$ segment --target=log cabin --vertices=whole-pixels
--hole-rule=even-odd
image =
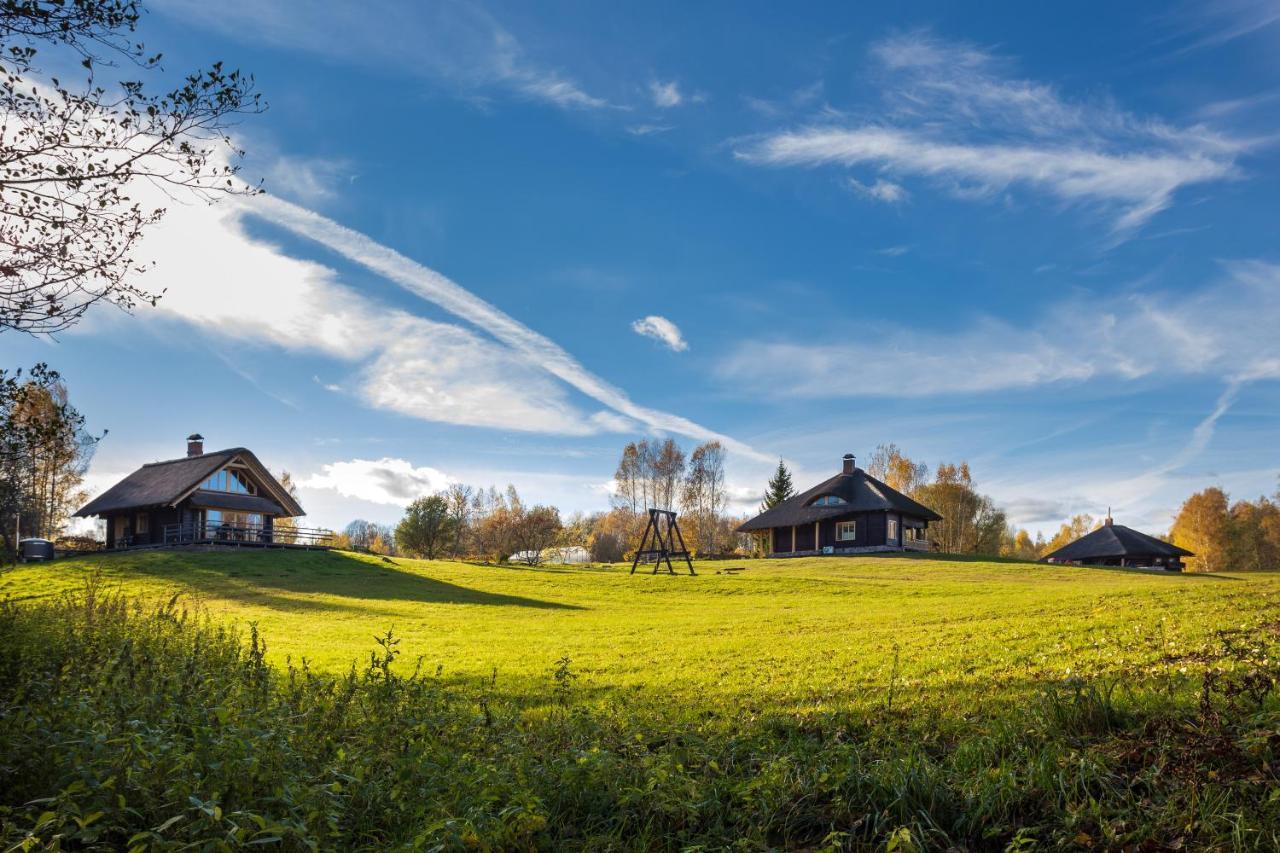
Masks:
[[[764,511],[738,528],[740,532],[768,533],[768,555],[774,557],[902,551],[926,551],[931,548],[926,534],[929,522],[941,520],[941,516],[858,468],[853,453],[843,456],[841,473]]]
[[[75,517],[99,517],[106,521],[106,547],[110,549],[146,546],[215,543],[258,545],[324,545],[331,532],[286,525],[277,536],[276,521],[306,514],[301,506],[249,449],[238,447],[205,453],[203,436],[194,433],[188,437],[186,457],[145,464],[76,512]]]

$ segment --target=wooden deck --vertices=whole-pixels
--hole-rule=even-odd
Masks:
[[[302,527],[271,527],[264,525],[235,525],[213,522],[200,524],[188,523],[164,525],[160,540],[137,543],[127,540],[108,550],[118,551],[197,546],[216,547],[280,548],[314,550],[328,550],[333,547],[334,533],[329,529]]]

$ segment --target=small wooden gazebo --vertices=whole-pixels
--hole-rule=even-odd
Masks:
[[[1195,556],[1192,552],[1125,526],[1115,524],[1109,514],[1102,527],[1041,558],[1045,562],[1084,565],[1161,568],[1170,571],[1180,571],[1184,569],[1182,557]]]

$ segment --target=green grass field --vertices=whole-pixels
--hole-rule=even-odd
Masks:
[[[568,656],[583,694],[695,706],[736,706],[756,710],[818,711],[880,703],[892,681],[897,703],[966,712],[976,704],[1020,697],[1025,687],[1053,679],[1141,673],[1149,664],[1199,648],[1221,629],[1249,628],[1275,618],[1280,599],[1280,574],[1170,574],[920,557],[819,558],[701,564],[698,577],[631,574],[624,568],[513,567],[379,558],[341,552],[247,551],[239,552],[140,552],[28,565],[0,575],[0,595],[27,600],[81,587],[92,571],[127,593],[160,600],[180,591],[221,619],[258,625],[274,663],[307,658],[315,668],[338,672],[367,659],[375,635],[394,630],[406,658],[451,677],[491,677],[513,690],[538,691],[560,658]],[[747,566],[740,574],[716,574],[717,568]]]
[[[879,850],[1276,849],[1280,841],[1280,682],[1280,573],[1184,575],[927,557],[830,558],[702,564],[698,576],[629,575],[624,566],[527,568],[378,558],[338,552],[138,552],[23,566],[0,573],[0,849],[231,849],[250,844],[288,850]]]

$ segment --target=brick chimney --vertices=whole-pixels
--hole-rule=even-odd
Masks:
[[[193,433],[187,437],[187,457],[195,457],[203,455],[203,436],[197,433]]]
[[[1108,507],[1107,515],[1104,521],[1105,526],[1113,526],[1113,521],[1111,513],[1111,509],[1112,508]]]
[[[855,456],[850,453],[843,456],[843,474],[852,474],[856,469]]]

